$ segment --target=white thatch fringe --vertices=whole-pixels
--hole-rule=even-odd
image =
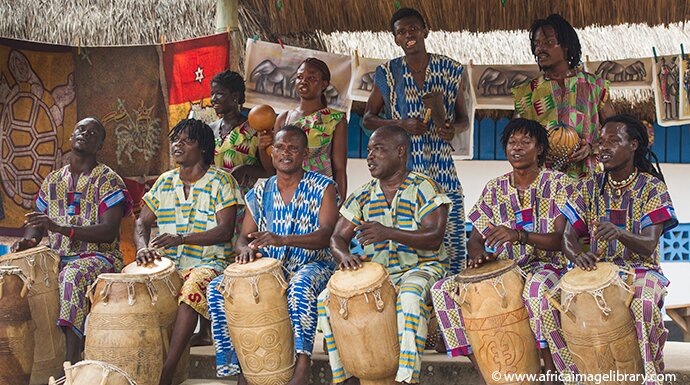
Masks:
[[[680,54],[680,43],[685,43],[686,51],[690,54],[690,24],[675,23],[668,26],[657,26],[653,27],[643,24],[625,24],[605,27],[595,26],[577,30],[583,49],[583,61],[588,57],[593,61],[645,57],[653,56],[652,47],[656,47],[658,55]],[[483,33],[432,31],[425,42],[429,51],[446,55],[466,64],[471,60],[476,64],[534,64],[534,59],[530,51],[528,31],[495,31]],[[394,42],[391,32],[335,32],[330,34],[320,33],[321,37],[329,52],[350,55],[357,49],[362,56],[387,59],[400,56],[402,51]]]

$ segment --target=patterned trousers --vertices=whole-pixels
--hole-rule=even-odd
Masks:
[[[311,355],[313,348],[317,319],[317,295],[324,290],[334,268],[333,262],[327,261],[319,261],[305,264],[289,279],[287,293],[288,310],[292,323],[294,335],[296,353]],[[217,286],[222,281],[223,275],[212,281],[208,288],[208,301],[211,318],[213,336],[216,353],[216,369],[218,377],[225,377],[238,374],[240,370],[239,362],[231,340],[226,318],[225,301]]]
[[[555,338],[562,341],[559,314],[547,299],[545,294],[557,284],[560,278],[559,273],[551,269],[540,266],[531,267],[532,273],[523,289],[522,297],[529,316],[530,327],[537,341],[537,347],[541,349],[549,346],[549,339]],[[432,289],[432,297],[438,321],[447,349],[447,353],[450,357],[472,354],[472,349],[467,337],[460,307],[450,295],[456,288],[456,283],[454,277],[450,277],[436,283]],[[566,346],[565,351],[551,349],[551,353],[558,369],[562,371],[575,367]]]
[[[465,269],[466,265],[466,232],[464,202],[464,195],[462,189],[447,193],[452,202],[452,208],[448,215],[445,235],[444,238],[444,244],[448,257],[444,262],[445,268],[448,273],[452,275],[456,274]]]
[[[440,262],[427,262],[391,277],[392,282],[400,288],[396,303],[398,334],[400,349],[399,365],[395,380],[396,382],[419,383],[422,358],[424,351],[427,334],[427,324],[431,309],[428,303],[430,287],[445,274]],[[330,313],[325,303],[329,296],[329,292],[326,288],[319,296],[318,306],[319,322],[324,334],[333,376],[333,383],[340,383],[352,376],[345,369],[340,358],[330,324]]]
[[[88,312],[88,305],[86,299],[86,294],[88,289],[101,273],[112,273],[116,270],[114,266],[104,258],[97,256],[91,256],[82,258],[64,258],[61,262],[62,268],[59,275],[59,296],[60,304],[59,317],[57,321],[57,325],[63,327],[70,327],[78,336],[83,337],[85,319]]]
[[[207,297],[207,289],[209,285],[220,273],[212,268],[200,267],[195,268],[191,268],[180,271],[184,281],[179,293],[178,304],[185,303],[191,307],[195,311],[206,319],[210,319]]]

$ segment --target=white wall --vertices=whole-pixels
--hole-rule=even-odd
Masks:
[[[484,186],[490,179],[510,171],[511,167],[507,161],[484,161],[470,160],[468,161],[456,161],[456,166],[465,194],[465,203],[466,211],[476,202]],[[661,169],[664,174],[675,209],[680,223],[690,223],[690,201],[685,194],[690,194],[690,164],[662,164]],[[348,187],[349,193],[372,178],[367,169],[365,159],[348,159]]]

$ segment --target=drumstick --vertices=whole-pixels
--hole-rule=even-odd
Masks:
[[[425,114],[423,121],[423,124],[426,125],[427,125],[431,117],[431,112],[432,114],[431,108],[427,108]]]

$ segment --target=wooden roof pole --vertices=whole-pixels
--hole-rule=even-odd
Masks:
[[[229,69],[241,73],[239,66],[239,58],[241,50],[241,40],[239,28],[239,8],[238,6],[239,0],[216,0],[216,33],[227,32],[230,42],[230,56]]]

